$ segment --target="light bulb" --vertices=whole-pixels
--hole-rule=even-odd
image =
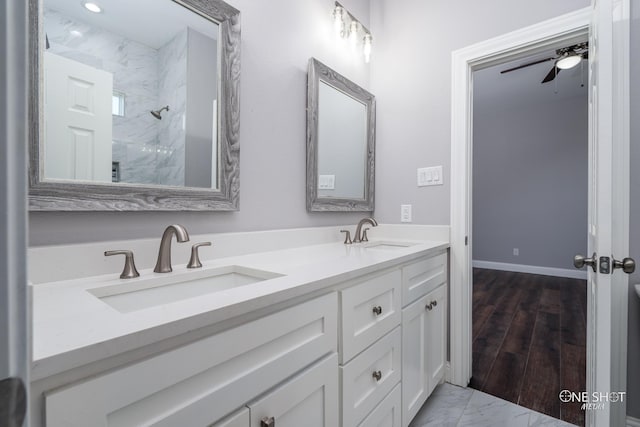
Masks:
[[[85,8],[91,12],[96,13],[100,13],[102,12],[102,8],[97,4],[92,2],[84,2],[83,5]]]
[[[349,40],[353,48],[357,45],[358,37],[358,22],[356,21],[352,21],[350,25],[349,36]]]
[[[369,63],[371,54],[372,46],[372,35],[367,33],[364,37],[363,40],[363,49],[364,59],[366,63]]]
[[[556,66],[560,69],[569,69],[574,67],[580,63],[582,58],[581,57],[581,56],[576,54],[572,54],[563,58],[558,61],[557,60]]]
[[[336,6],[333,13],[334,21],[334,29],[337,35],[341,37],[345,36],[344,35],[344,32],[345,26],[343,18],[343,13],[344,9],[340,6]]]

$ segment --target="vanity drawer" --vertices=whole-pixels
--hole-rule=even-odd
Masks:
[[[384,399],[357,427],[401,427],[401,386],[399,383]]]
[[[270,388],[327,354],[336,351],[337,335],[337,296],[335,292],[272,314],[168,352],[68,387],[45,394],[46,427],[84,427],[89,425],[146,426],[208,426]]]
[[[447,281],[447,254],[444,253],[439,255],[418,261],[402,268],[402,307],[404,307]]]
[[[381,337],[400,324],[401,318],[400,291],[401,275],[400,270],[394,270],[389,272],[366,280],[356,285],[341,291],[341,335],[340,362],[345,363]]]
[[[340,367],[342,391],[342,426],[357,426],[383,399],[399,382],[401,378],[401,328],[398,327],[370,347],[344,366]]]

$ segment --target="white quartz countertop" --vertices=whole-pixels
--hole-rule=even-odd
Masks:
[[[346,280],[441,251],[450,245],[445,241],[410,241],[414,245],[386,250],[368,249],[361,244],[347,245],[340,243],[321,244],[203,261],[203,270],[233,265],[273,272],[283,276],[259,282],[126,313],[120,312],[90,293],[91,289],[112,285],[133,285],[135,281],[151,277],[173,275],[187,278],[196,270],[188,270],[183,265],[175,267],[172,273],[161,274],[148,270],[140,270],[140,278],[124,280],[113,274],[32,285],[33,313],[33,356],[32,379],[36,380],[138,348],[304,295],[330,288]]]

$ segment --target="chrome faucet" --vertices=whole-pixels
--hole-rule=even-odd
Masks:
[[[359,243],[363,241],[363,234],[361,231],[362,226],[367,223],[374,227],[378,225],[377,221],[373,218],[372,217],[368,217],[361,220],[360,220],[357,226],[353,240],[353,243]]]
[[[189,236],[187,230],[181,225],[175,224],[167,227],[164,232],[161,240],[158,257],[154,272],[159,273],[167,273],[172,271],[171,260],[171,244],[172,236],[175,234],[177,242],[181,243],[189,241]]]

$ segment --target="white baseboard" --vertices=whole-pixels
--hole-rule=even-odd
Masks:
[[[627,416],[626,422],[626,426],[629,427],[640,427],[640,419],[629,416]]]
[[[473,260],[472,263],[473,267],[491,269],[496,270],[517,272],[535,274],[551,276],[587,280],[587,271],[546,267],[495,262],[487,261]]]

